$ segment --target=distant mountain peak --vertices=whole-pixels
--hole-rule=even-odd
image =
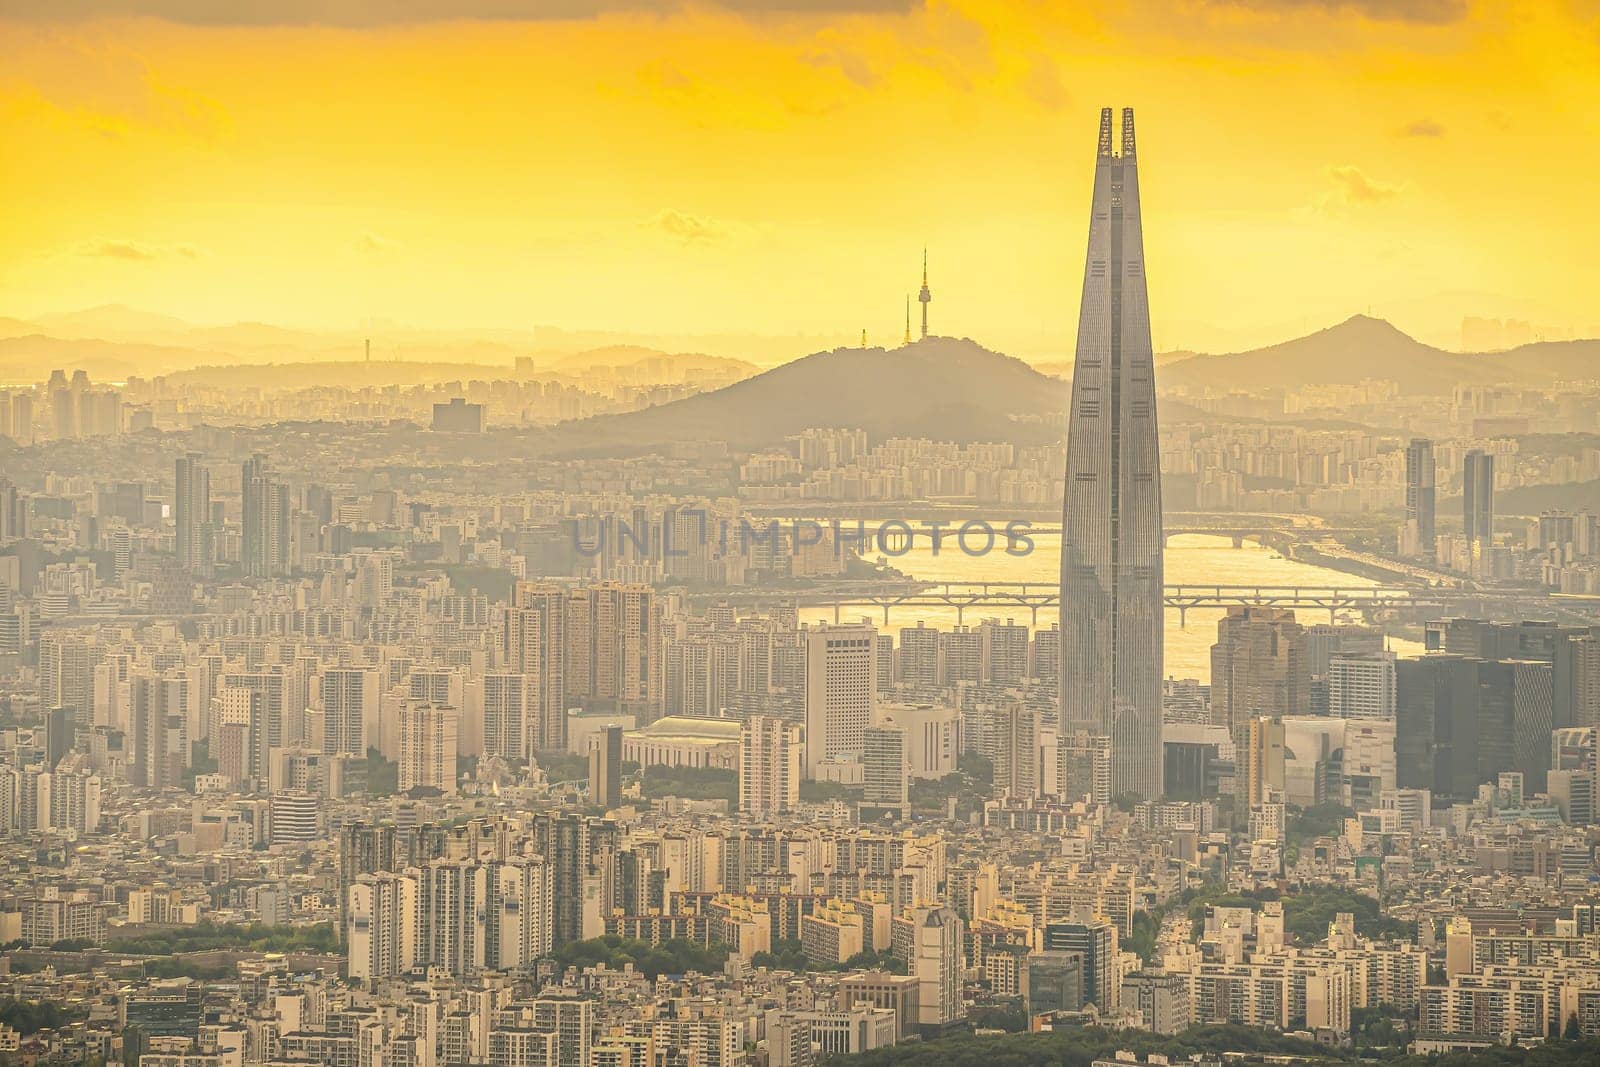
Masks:
[[[1161,387],[1217,390],[1279,388],[1290,390],[1309,385],[1354,384],[1382,379],[1395,382],[1402,393],[1414,395],[1447,395],[1460,384],[1484,385],[1593,375],[1597,342],[1579,342],[1564,350],[1543,344],[1536,359],[1503,360],[1504,353],[1454,353],[1415,339],[1385,319],[1360,313],[1307,335],[1254,350],[1218,355],[1197,355],[1168,362],[1158,373]]]
[[[1411,341],[1416,340],[1386,319],[1358,313],[1320,332],[1334,332],[1338,331],[1359,332],[1403,337]]]

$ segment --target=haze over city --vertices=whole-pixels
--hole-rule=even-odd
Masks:
[[[0,1067],[1586,1067],[1600,1061],[1600,344],[1592,263],[1600,11],[1588,0],[1509,5],[1452,0],[1145,0],[1087,8],[908,0],[430,0],[201,4],[177,0],[0,0],[0,193],[10,209],[0,240]]]

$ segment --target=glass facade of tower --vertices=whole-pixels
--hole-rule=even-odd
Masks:
[[[1105,108],[1101,117],[1069,421],[1061,570],[1062,638],[1061,715],[1063,731],[1085,730],[1111,739],[1111,793],[1156,798],[1162,783],[1161,709],[1163,581],[1163,549],[1157,420],[1132,109],[1123,110],[1120,151],[1113,142],[1112,111]]]

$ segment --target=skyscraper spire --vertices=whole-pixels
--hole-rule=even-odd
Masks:
[[[923,275],[922,284],[918,298],[921,304],[921,337],[925,340],[928,336],[928,306],[932,298],[928,282],[928,268],[927,249],[925,245],[923,257]]]
[[[1142,247],[1142,228],[1132,109],[1123,110],[1120,154],[1113,136],[1111,108],[1101,112],[1069,420],[1061,560],[1061,737],[1080,731],[1110,742],[1110,795],[1130,794],[1153,800],[1162,791],[1161,688],[1163,656],[1163,552],[1159,458],[1151,336]]]

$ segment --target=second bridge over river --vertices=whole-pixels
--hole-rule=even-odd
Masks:
[[[1055,582],[910,582],[842,581],[826,583],[812,590],[779,592],[749,589],[718,595],[718,599],[734,602],[793,602],[810,607],[832,606],[836,622],[845,608],[880,608],[886,626],[894,608],[952,608],[962,623],[966,609],[1027,611],[1036,627],[1040,609],[1059,609],[1061,591]],[[1190,609],[1214,609],[1248,605],[1327,611],[1332,621],[1344,612],[1365,612],[1396,608],[1443,605],[1457,590],[1401,585],[1296,586],[1282,585],[1171,584],[1164,588],[1165,607],[1178,610],[1182,623]]]

